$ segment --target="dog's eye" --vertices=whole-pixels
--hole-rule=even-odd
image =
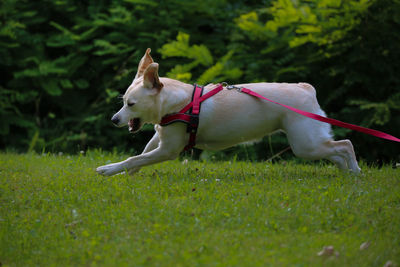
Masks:
[[[130,107],[134,105],[136,103],[128,103],[126,104]]]

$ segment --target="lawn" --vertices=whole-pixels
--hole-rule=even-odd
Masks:
[[[274,163],[174,161],[144,168],[134,177],[123,174],[111,177],[98,176],[94,171],[97,166],[126,158],[122,155],[94,152],[74,156],[0,153],[0,266],[176,266],[383,266],[390,261],[395,265],[400,263],[400,169],[393,169],[389,166],[375,168],[360,164],[364,174],[358,176],[342,173],[327,163],[302,164],[287,162]],[[333,246],[332,254],[317,255],[327,246]]]

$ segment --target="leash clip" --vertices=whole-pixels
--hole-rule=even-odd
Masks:
[[[231,90],[235,89],[236,90],[239,92],[241,92],[243,87],[239,87],[232,85],[227,84],[229,83],[223,82],[222,84],[226,89]]]

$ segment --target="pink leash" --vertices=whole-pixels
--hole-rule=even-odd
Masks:
[[[227,89],[236,89],[240,92],[259,98],[263,99],[286,108],[309,118],[341,127],[361,132],[370,135],[384,139],[390,140],[391,141],[400,142],[400,139],[386,133],[380,131],[367,128],[347,123],[334,119],[325,117],[312,113],[298,109],[292,107],[287,105],[282,104],[267,98],[249,89],[245,88],[236,87],[228,84]]]

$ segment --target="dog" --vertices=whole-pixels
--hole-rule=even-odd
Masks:
[[[359,173],[360,171],[351,141],[347,140],[334,141],[330,125],[304,117],[285,108],[233,90],[224,89],[202,103],[195,148],[210,150],[221,150],[237,144],[260,139],[269,133],[280,130],[286,133],[290,146],[294,154],[299,157],[312,160],[327,159],[336,164],[339,169]],[[123,97],[123,107],[112,117],[112,121],[117,127],[129,126],[129,131],[135,133],[146,123],[155,124],[155,134],[145,147],[143,153],[120,162],[99,167],[95,170],[100,174],[109,176],[126,171],[132,174],[138,171],[141,167],[177,158],[189,142],[189,134],[184,123],[174,123],[167,126],[160,126],[160,122],[164,116],[178,111],[191,102],[193,91],[193,86],[173,79],[160,77],[158,73],[159,65],[155,63],[150,55],[151,50],[147,49],[138,66],[137,74],[125,93]],[[318,104],[314,87],[307,83],[251,83],[237,85],[237,87],[244,87],[264,96],[287,105],[323,116],[327,116]],[[210,84],[204,88],[205,94],[217,86]]]

